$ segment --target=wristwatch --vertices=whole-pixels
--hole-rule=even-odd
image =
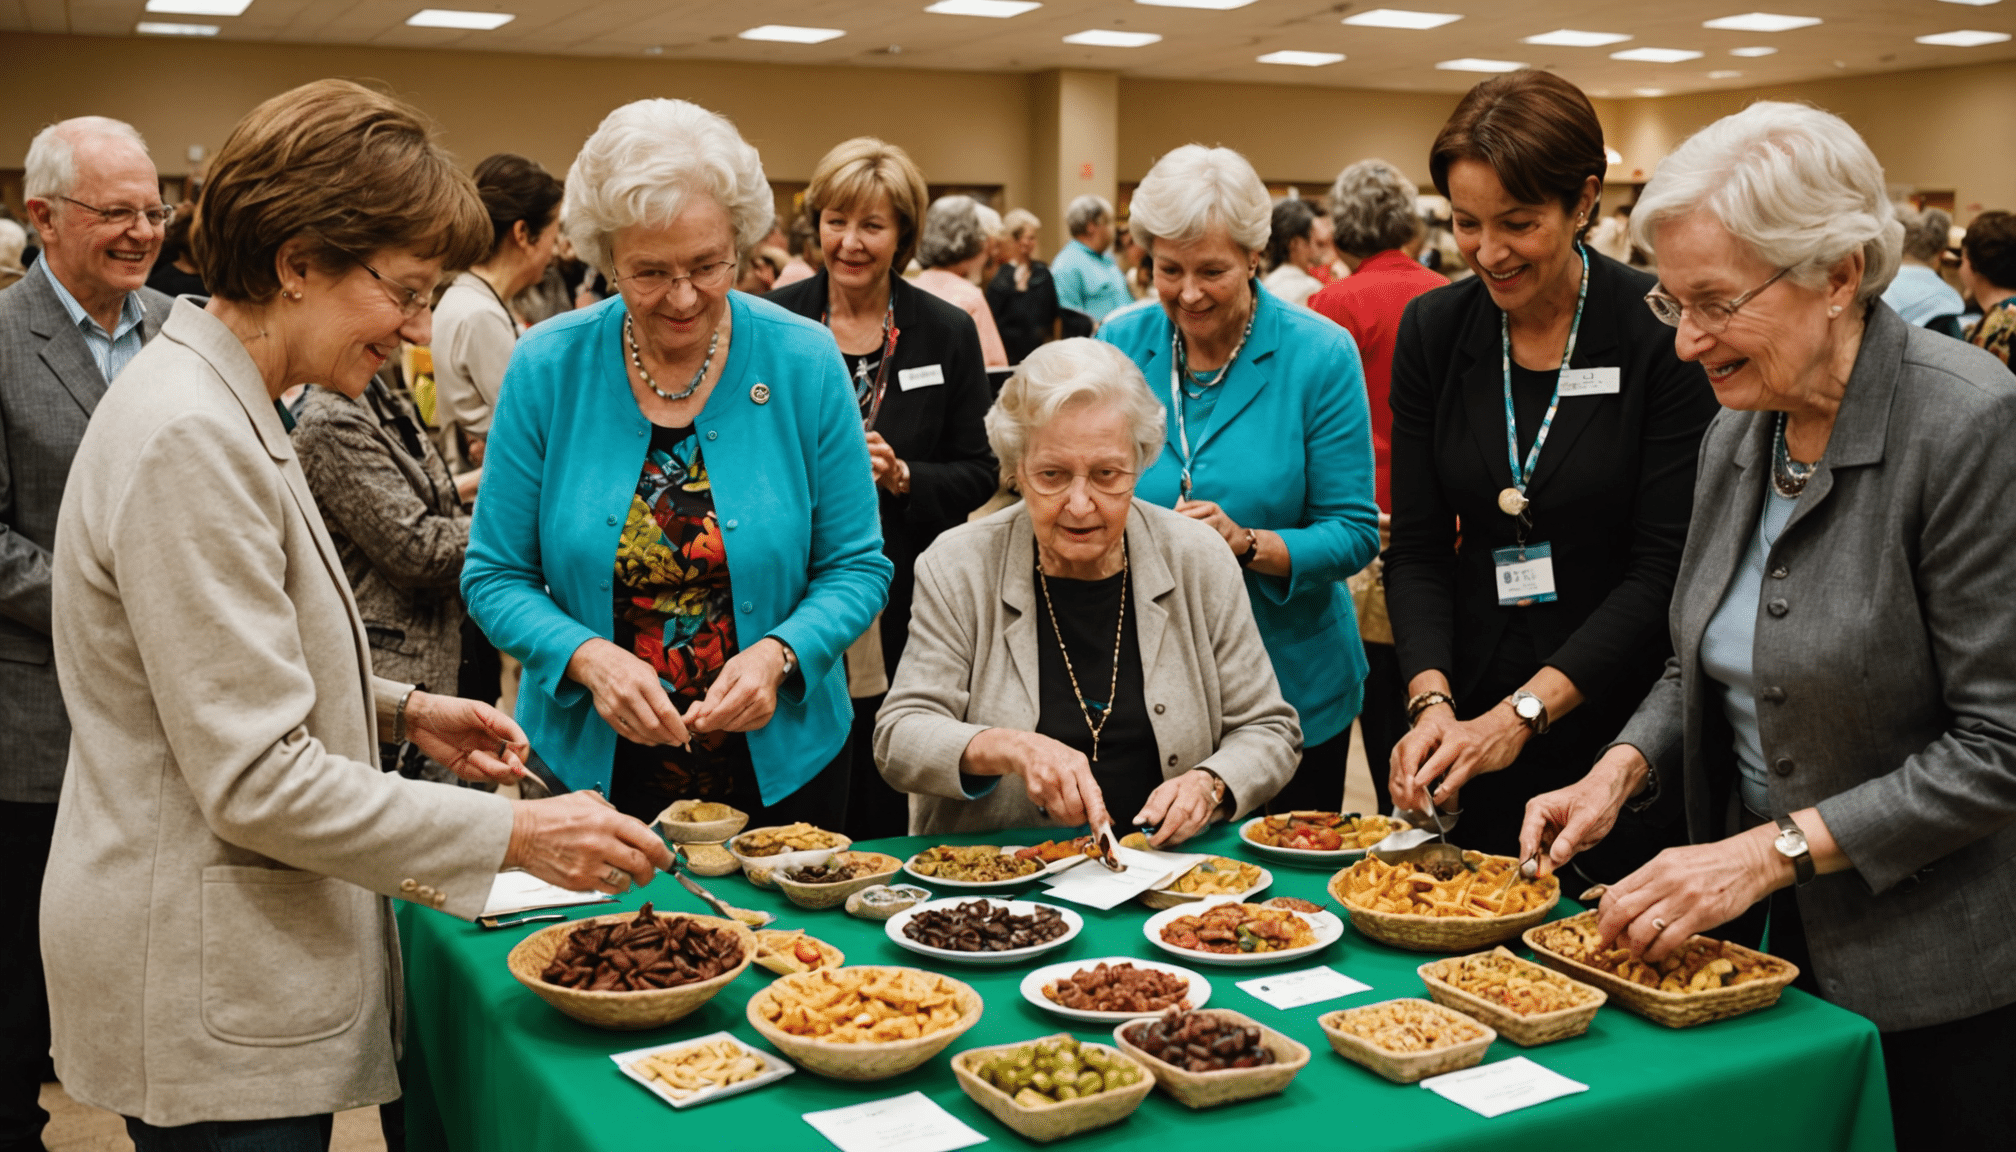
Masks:
[[[1778,853],[1792,861],[1795,867],[1795,886],[1804,886],[1814,879],[1816,874],[1807,840],[1803,832],[1789,815],[1780,815],[1775,819],[1780,831],[1772,845]]]
[[[782,679],[788,680],[797,667],[798,661],[795,652],[790,645],[778,637],[770,635],[769,639],[776,640],[783,652],[783,668]]]
[[[1234,555],[1241,569],[1250,566],[1257,557],[1258,547],[1257,537],[1253,530],[1249,528],[1245,530],[1247,547],[1245,551]]]
[[[1211,777],[1213,781],[1213,788],[1211,802],[1211,812],[1214,819],[1218,816],[1225,803],[1228,787],[1224,779],[1211,769],[1200,766],[1194,770],[1203,772]]]
[[[1535,735],[1545,734],[1549,730],[1550,721],[1546,705],[1540,697],[1523,688],[1514,692],[1508,699],[1516,716],[1532,730]]]

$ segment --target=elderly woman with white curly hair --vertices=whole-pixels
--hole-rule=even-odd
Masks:
[[[1168,451],[1141,477],[1140,496],[1210,526],[1244,572],[1246,592],[1286,700],[1297,709],[1308,747],[1294,779],[1276,799],[1276,808],[1337,809],[1342,797],[1350,726],[1360,707],[1367,665],[1345,580],[1378,554],[1379,538],[1370,418],[1361,361],[1351,334],[1311,311],[1285,303],[1254,278],[1269,241],[1272,207],[1265,186],[1245,158],[1229,149],[1188,145],[1163,156],[1140,185],[1130,206],[1132,230],[1151,256],[1158,307],[1129,313],[1102,327],[1098,337],[1119,347],[1136,364],[1167,409]]]
[[[572,788],[602,790],[619,809],[648,820],[677,797],[725,800],[764,824],[845,818],[849,711],[841,654],[883,606],[892,568],[883,556],[868,454],[850,383],[832,336],[821,326],[731,289],[739,259],[771,230],[771,194],[756,153],[725,119],[687,102],[656,98],[618,107],[586,143],[568,175],[562,220],[576,251],[607,276],[619,295],[541,326],[516,347],[489,440],[485,479],[462,582],[470,612],[491,640],[526,664],[518,714],[534,747]]]
[[[1848,123],[1809,106],[1763,101],[1703,129],[1660,163],[1633,216],[1637,243],[1657,252],[1659,283],[1647,303],[1675,332],[1677,354],[1702,366],[1724,409],[1702,442],[1693,516],[1669,618],[1675,656],[1631,722],[1583,781],[1530,801],[1521,843],[1555,867],[1602,838],[1628,797],[1665,789],[1682,794],[1692,845],[1667,849],[1602,897],[1602,935],[1657,961],[1695,933],[1747,917],[1721,934],[1753,937],[1768,909],[1770,949],[1796,960],[1810,990],[1872,1019],[1881,1030],[1899,1148],[2001,1147],[2016,1118],[2016,645],[2016,608],[2007,591],[2016,580],[2016,457],[2006,449],[2016,417],[2016,381],[1992,355],[1908,324],[1879,298],[1898,266],[1901,236],[1877,159]]]
[[[1009,379],[986,421],[989,442],[1022,502],[944,534],[917,562],[911,638],[875,727],[876,760],[889,783],[910,794],[912,834],[981,831],[1038,824],[1107,826],[1109,812],[1153,831],[1154,846],[1179,843],[1270,799],[1293,772],[1301,735],[1294,711],[1283,700],[1233,562],[1217,532],[1135,496],[1135,485],[1162,451],[1164,416],[1138,371],[1120,352],[1088,339],[1071,339],[1039,347]]]

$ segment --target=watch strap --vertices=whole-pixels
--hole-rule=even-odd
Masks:
[[[1545,734],[1551,726],[1551,719],[1544,701],[1537,695],[1524,689],[1519,689],[1506,699],[1511,706],[1516,716],[1536,735]],[[1521,709],[1521,704],[1530,700],[1537,708],[1534,715],[1530,716],[1524,714]]]
[[[1816,872],[1811,856],[1810,846],[1806,840],[1804,832],[1789,815],[1779,815],[1775,821],[1781,831],[1781,838],[1774,838],[1774,848],[1793,862],[1795,869],[1795,886],[1804,886],[1815,878]],[[1786,852],[1779,844],[1785,833],[1798,837],[1801,850],[1795,854]]]

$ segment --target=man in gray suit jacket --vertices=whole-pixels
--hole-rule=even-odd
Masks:
[[[47,1119],[36,1099],[47,1071],[50,1034],[37,927],[40,889],[71,735],[51,653],[51,557],[67,474],[91,414],[112,378],[159,329],[169,310],[170,298],[144,287],[172,213],[161,202],[156,171],[138,134],[122,122],[87,116],[53,125],[35,136],[26,161],[24,188],[30,220],[42,241],[44,257],[18,282],[0,294],[0,749],[0,872],[10,879],[0,890],[0,1152],[42,1149],[41,1130]]]

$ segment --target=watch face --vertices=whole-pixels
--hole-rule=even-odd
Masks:
[[[1803,833],[1795,830],[1782,830],[1775,840],[1775,847],[1783,856],[1794,857],[1805,854],[1809,849]]]
[[[1540,713],[1543,703],[1538,699],[1530,696],[1519,699],[1515,706],[1515,711],[1523,718],[1529,719],[1536,718]]]

